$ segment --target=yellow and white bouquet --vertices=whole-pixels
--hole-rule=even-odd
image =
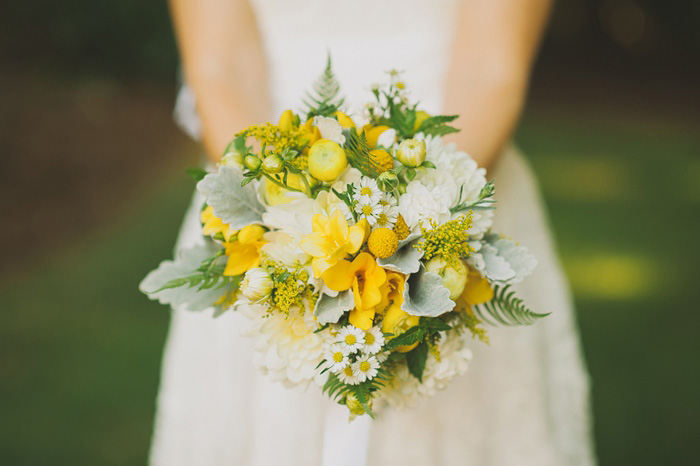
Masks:
[[[410,404],[420,395],[430,396],[466,371],[471,354],[466,345],[469,335],[487,343],[485,324],[527,325],[546,315],[531,312],[509,287],[533,271],[537,260],[522,246],[490,230],[494,213],[494,184],[486,181],[484,169],[453,144],[444,144],[441,137],[458,130],[449,125],[458,116],[431,116],[410,102],[399,74],[391,71],[388,84],[373,87],[374,99],[356,119],[343,112],[343,104],[330,62],[310,93],[304,118],[287,109],[277,123],[251,126],[236,134],[214,173],[191,170],[206,201],[200,213],[205,243],[179,252],[175,261],[165,261],[145,278],[140,288],[159,302],[198,311],[214,307],[214,315],[237,311],[251,318],[247,334],[255,338],[256,364],[274,380],[290,385],[318,384],[331,398],[348,407],[352,416],[369,413],[381,403],[397,406]]]

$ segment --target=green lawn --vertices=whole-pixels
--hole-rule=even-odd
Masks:
[[[700,227],[700,138],[676,126],[578,117],[564,115],[527,117],[517,137],[540,176],[566,268],[572,277],[588,364],[594,380],[594,405],[598,450],[602,466],[700,464],[695,438],[700,429],[700,373],[697,369],[700,289],[694,282],[695,260],[700,250],[695,241]],[[161,352],[167,329],[168,311],[138,294],[137,283],[160,260],[170,256],[177,229],[193,185],[184,175],[164,179],[125,219],[51,257],[24,278],[0,290],[0,465],[144,465],[149,443]]]

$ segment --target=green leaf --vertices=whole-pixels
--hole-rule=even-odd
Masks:
[[[187,174],[193,179],[198,182],[199,181],[203,179],[208,173],[207,171],[201,168],[197,167],[190,167],[186,169]]]
[[[386,350],[391,350],[401,346],[406,346],[411,345],[422,340],[424,336],[424,329],[419,326],[417,326],[409,329],[405,332],[391,339],[387,342],[385,346]]]
[[[485,322],[491,325],[495,325],[499,324],[508,326],[519,325],[530,325],[549,314],[536,313],[528,309],[520,298],[517,298],[514,291],[510,291],[510,286],[499,287],[497,284],[494,288],[494,298],[489,302],[473,307],[477,315]]]
[[[340,293],[335,298],[325,294],[321,294],[314,309],[314,314],[317,318],[319,324],[337,323],[344,313],[354,308],[354,298],[352,293],[349,289]]]
[[[411,275],[406,281],[403,294],[404,301],[400,308],[411,315],[436,317],[453,309],[456,304],[449,298],[450,292],[442,283],[442,278],[437,274],[426,270],[424,266],[421,266],[419,271]]]
[[[421,264],[420,260],[423,256],[424,252],[412,246],[417,242],[414,235],[399,243],[397,250],[393,255],[387,258],[381,258],[377,259],[378,264],[384,268],[397,272],[408,274],[417,273],[420,269]]]
[[[447,134],[451,132],[458,132],[459,130],[445,124],[453,121],[458,118],[458,115],[436,115],[428,118],[424,120],[416,131],[416,133],[423,133],[426,135],[438,135]],[[449,130],[444,129],[449,127]]]
[[[453,328],[448,324],[439,318],[421,317],[420,320],[420,325],[424,328],[428,330],[439,332],[440,331],[448,331]]]
[[[311,92],[306,93],[307,97],[302,101],[307,107],[307,119],[319,115],[329,117],[333,115],[343,103],[343,98],[338,97],[340,90],[340,86],[332,70],[330,53],[327,58],[327,63],[322,75],[313,83]]]
[[[426,342],[422,342],[412,350],[406,354],[406,361],[409,372],[421,382],[422,382],[422,377],[426,364],[429,351],[428,345]]]
[[[245,226],[262,221],[262,214],[266,209],[259,201],[255,189],[251,186],[241,186],[246,179],[238,170],[232,167],[222,166],[217,173],[207,174],[197,185],[197,189],[206,199],[207,204],[211,206],[215,215],[234,229],[239,229]]]

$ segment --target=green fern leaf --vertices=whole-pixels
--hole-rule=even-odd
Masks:
[[[377,163],[371,158],[370,153],[371,148],[369,146],[364,131],[358,134],[354,127],[344,131],[346,139],[345,145],[347,158],[350,165],[359,170],[364,175],[374,178],[378,177],[381,169]]]
[[[549,313],[543,314],[534,312],[528,309],[520,298],[515,297],[515,292],[510,290],[510,286],[507,285],[500,288],[497,284],[494,288],[494,298],[490,301],[481,305],[475,306],[475,311],[483,321],[491,325],[503,325],[507,326],[518,325],[531,325],[541,318],[546,317]]]
[[[306,108],[307,119],[319,115],[328,117],[334,114],[343,103],[344,99],[339,96],[340,86],[332,70],[331,56],[328,55],[326,67],[320,77],[316,80],[312,86],[311,92],[306,92],[306,98],[302,100]]]

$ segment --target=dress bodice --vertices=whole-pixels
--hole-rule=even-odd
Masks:
[[[298,110],[300,100],[323,69],[328,51],[331,55],[334,70],[341,86],[341,92],[351,110],[371,99],[370,84],[387,81],[386,70],[395,69],[404,72],[403,77],[413,95],[420,98],[421,106],[431,113],[441,110],[443,85],[455,26],[457,0],[252,0],[269,67],[270,89],[275,115],[287,108]]]

